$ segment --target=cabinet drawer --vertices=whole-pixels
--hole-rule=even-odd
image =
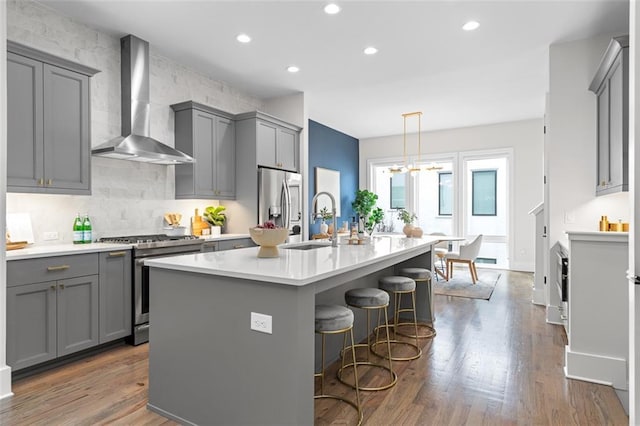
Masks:
[[[49,257],[33,259],[17,260],[7,262],[7,287],[39,282],[50,281],[75,277],[98,274],[98,253],[87,254]]]
[[[256,246],[250,238],[242,238],[244,239],[222,240],[218,241],[217,248],[218,251],[230,250],[235,249],[251,247]]]

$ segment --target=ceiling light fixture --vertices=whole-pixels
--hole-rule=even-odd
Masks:
[[[243,34],[239,34],[236,38],[237,41],[241,43],[248,43],[251,41],[251,37],[249,35],[242,33]]]
[[[429,166],[421,166],[421,120],[422,112],[413,112],[402,114],[403,118],[403,166],[394,165],[388,168],[387,172],[392,174],[409,172],[412,176],[416,176],[420,171],[438,170],[443,168],[433,163]],[[418,117],[418,127],[417,136],[418,150],[415,164],[407,163],[407,156],[406,142],[407,138],[407,119],[410,117]]]
[[[481,25],[476,21],[467,21],[462,27],[463,30],[468,31],[472,31],[478,28]]]
[[[369,55],[373,55],[377,53],[378,51],[378,49],[372,46],[371,46],[364,49],[364,54]]]
[[[292,65],[287,67],[287,71],[291,73],[296,73],[300,71],[299,67],[295,66],[296,65]]]
[[[328,3],[324,8],[325,13],[332,15],[339,13],[341,10],[340,6],[334,3]]]

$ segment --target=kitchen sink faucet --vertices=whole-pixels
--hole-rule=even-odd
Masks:
[[[337,232],[337,221],[336,217],[337,213],[335,199],[333,195],[325,191],[321,191],[314,195],[312,202],[312,208],[315,209],[316,205],[317,198],[321,195],[326,195],[330,198],[331,202],[332,210],[332,218],[333,232],[330,239],[332,243],[332,247],[337,247],[338,243]],[[314,222],[319,214],[314,210],[311,215],[311,221]]]

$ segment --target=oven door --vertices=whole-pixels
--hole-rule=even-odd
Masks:
[[[181,252],[177,253],[168,253],[149,255],[145,255],[141,257],[136,257],[134,264],[134,314],[134,327],[148,323],[149,319],[149,267],[144,265],[145,259],[164,257],[170,257],[192,253],[199,253],[201,250],[200,245],[196,248],[191,247],[188,249],[183,247]]]

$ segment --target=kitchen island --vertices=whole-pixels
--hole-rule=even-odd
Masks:
[[[370,243],[362,246],[340,245],[334,248],[328,245],[302,250],[301,244],[281,246],[279,258],[257,258],[258,247],[222,252],[194,254],[149,260],[144,263],[150,268],[149,409],[184,424],[313,424],[314,367],[318,365],[314,327],[314,307],[316,303],[336,303],[344,305],[344,291],[357,287],[377,287],[379,277],[395,274],[399,267],[413,266],[431,268],[432,255],[431,250],[436,238],[413,239],[384,236],[373,238]],[[432,295],[425,285],[417,285],[418,318],[429,323],[433,320]],[[366,337],[364,312],[354,312],[357,339]],[[341,337],[330,349],[329,359],[336,359]],[[268,320],[252,321],[252,313],[266,315]],[[252,330],[252,326],[263,330],[271,328],[268,333]]]

